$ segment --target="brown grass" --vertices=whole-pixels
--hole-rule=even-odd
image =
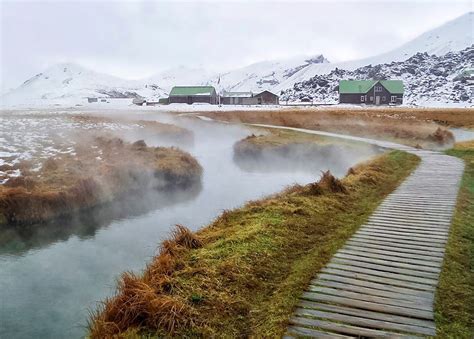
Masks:
[[[392,152],[353,169],[355,174],[338,181],[326,172],[318,183],[305,186],[295,186],[262,200],[251,202],[235,211],[226,211],[207,227],[194,234],[182,226],[178,226],[169,239],[163,243],[158,254],[141,275],[125,274],[118,285],[116,296],[105,301],[102,308],[92,316],[90,323],[91,338],[123,337],[139,335],[165,337],[280,337],[283,333],[288,319],[301,291],[309,282],[314,274],[329,260],[332,255],[371,213],[382,199],[397,186],[418,162],[416,157],[400,152]],[[309,194],[313,186],[317,188],[316,194]]]
[[[90,333],[92,338],[101,338],[110,337],[133,327],[144,327],[152,329],[161,329],[172,335],[177,328],[184,328],[193,324],[193,318],[197,315],[186,300],[173,293],[173,274],[183,268],[182,258],[185,251],[202,247],[202,241],[187,228],[181,225],[177,225],[169,240],[164,241],[160,248],[159,254],[148,267],[144,275],[140,277],[128,272],[124,273],[119,280],[117,296],[104,302],[103,307],[99,312],[92,314],[94,320],[90,322]]]
[[[198,163],[191,155],[176,148],[148,147],[142,140],[133,144],[126,143],[120,138],[94,137],[82,137],[76,145],[76,155],[64,154],[45,160],[40,171],[36,172],[31,171],[31,164],[22,165],[22,176],[10,179],[6,184],[0,186],[0,223],[22,224],[43,221],[97,205],[145,189],[165,189],[172,186],[183,186],[191,184],[200,178],[202,169]]]
[[[292,108],[275,111],[270,110],[222,112],[209,112],[201,114],[215,119],[233,122],[258,123],[304,128],[391,140],[414,146],[418,144],[423,147],[434,147],[442,145],[451,145],[454,139],[452,134],[442,126],[474,128],[474,109],[425,109],[403,108],[330,108],[296,109]],[[441,127],[440,132],[436,131]]]

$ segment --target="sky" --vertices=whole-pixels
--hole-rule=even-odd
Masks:
[[[443,1],[305,1],[218,1],[152,1],[44,1],[0,0],[0,92],[16,87],[29,78],[55,63],[72,62],[102,72],[129,79],[143,78],[173,67],[184,66],[192,68],[201,67],[216,72],[244,66],[255,62],[297,56],[322,54],[332,62],[363,58],[388,51],[443,23],[473,10],[472,1],[457,0]]]

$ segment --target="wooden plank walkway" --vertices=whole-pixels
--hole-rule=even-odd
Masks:
[[[315,134],[331,136],[372,143],[384,148],[402,150],[418,155],[421,159],[420,165],[396,190],[387,197],[369,219],[333,257],[329,263],[311,283],[303,294],[288,327],[287,337],[345,338],[350,337],[384,337],[397,338],[434,336],[436,332],[433,314],[434,293],[437,285],[450,225],[465,164],[459,159],[433,151],[421,150],[388,142],[294,128],[284,128]],[[258,125],[268,127],[276,126]]]

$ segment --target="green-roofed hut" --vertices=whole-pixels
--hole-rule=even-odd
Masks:
[[[359,104],[378,105],[395,105],[402,104],[403,100],[404,88],[402,80],[341,80],[339,83],[339,103]]]
[[[217,104],[217,94],[215,88],[211,86],[174,86],[169,95],[169,103],[185,103],[189,104],[198,103],[202,103]]]

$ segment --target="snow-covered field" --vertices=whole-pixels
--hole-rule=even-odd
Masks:
[[[67,154],[75,156],[76,144],[75,137],[82,137],[90,132],[113,133],[142,128],[142,126],[132,123],[123,123],[110,121],[77,120],[72,115],[59,112],[53,114],[46,111],[28,111],[26,112],[16,112],[0,113],[0,184],[6,183],[10,178],[21,175],[22,163],[26,161],[33,172],[38,172],[46,159]]]

